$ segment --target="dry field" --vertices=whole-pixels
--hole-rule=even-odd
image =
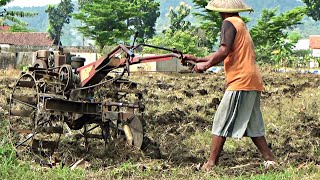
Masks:
[[[146,110],[143,116],[146,124],[145,142],[141,150],[135,150],[120,143],[112,148],[94,147],[88,154],[81,150],[81,143],[70,143],[73,148],[67,145],[60,148],[65,154],[64,158],[69,158],[70,162],[84,158],[87,165],[83,177],[89,179],[93,178],[100,179],[104,177],[114,178],[143,179],[157,178],[168,179],[178,179],[182,178],[193,179],[248,177],[262,176],[270,172],[272,177],[276,177],[300,179],[320,179],[320,173],[320,76],[308,74],[284,73],[276,73],[265,67],[262,71],[266,90],[262,94],[262,110],[266,128],[266,137],[277,159],[278,165],[274,170],[267,170],[261,165],[263,161],[254,145],[249,138],[235,139],[228,139],[226,143],[218,166],[208,173],[194,171],[197,164],[205,161],[208,156],[211,137],[210,133],[213,116],[225,90],[223,73],[211,74],[145,73],[133,73],[129,80],[137,82],[139,88],[143,93]],[[6,98],[10,95],[12,86],[20,71],[0,71],[0,111],[1,119],[8,122]],[[103,90],[99,90],[99,94],[103,94]]]

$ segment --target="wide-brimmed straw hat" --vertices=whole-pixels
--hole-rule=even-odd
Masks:
[[[249,11],[253,11],[253,9],[242,1],[243,0],[211,0],[205,8],[209,10],[220,12],[229,13],[233,13]]]

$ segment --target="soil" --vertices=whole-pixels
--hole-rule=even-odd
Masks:
[[[113,145],[105,149],[104,145],[91,149],[87,155],[80,142],[69,141],[60,148],[75,148],[69,151],[69,159],[66,163],[74,162],[77,158],[84,157],[94,167],[104,167],[122,163],[128,160],[142,163],[148,159],[162,160],[167,163],[162,168],[193,166],[199,163],[203,163],[208,157],[210,142],[210,132],[212,124],[212,119],[223,95],[225,79],[223,73],[213,74],[143,73],[133,73],[130,80],[138,83],[138,88],[143,94],[146,109],[143,115],[145,123],[145,137],[142,151],[125,146],[123,138],[116,140]],[[304,163],[310,162],[320,166],[320,152],[319,148],[320,142],[320,126],[319,99],[320,77],[316,75],[292,73],[288,74],[274,72],[268,69],[262,69],[265,89],[262,94],[261,107],[266,127],[266,137],[280,165],[278,168],[279,172],[289,165],[297,167]],[[221,171],[230,175],[245,174],[255,172],[262,173],[261,168],[257,168],[262,161],[260,154],[248,138],[240,141],[230,139],[221,155],[220,166],[229,170]],[[0,114],[7,115],[7,106],[5,98],[9,97],[12,86],[16,79],[1,73],[0,81],[1,93]],[[242,168],[230,168],[243,164],[250,164]],[[103,91],[98,93],[103,94]]]

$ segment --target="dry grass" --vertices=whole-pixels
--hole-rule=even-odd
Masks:
[[[130,79],[138,83],[139,89],[143,92],[145,104],[147,108],[144,115],[146,123],[146,135],[154,149],[147,149],[143,152],[125,148],[104,150],[103,148],[96,147],[97,151],[84,155],[80,153],[73,156],[75,160],[84,157],[91,164],[86,173],[86,179],[101,179],[101,177],[109,179],[153,179],[157,178],[166,179],[200,179],[223,178],[228,179],[237,177],[245,179],[272,179],[280,177],[280,179],[304,179],[306,174],[311,179],[318,179],[320,175],[319,169],[320,145],[320,110],[319,94],[320,78],[315,75],[283,74],[275,73],[269,70],[263,70],[263,76],[266,89],[262,96],[262,110],[266,126],[267,136],[280,165],[276,170],[267,171],[261,165],[262,159],[250,139],[246,138],[238,140],[228,139],[218,167],[214,168],[213,172],[206,173],[194,171],[196,165],[205,161],[209,153],[211,124],[215,111],[224,92],[224,79],[223,74],[178,74],[172,73],[168,74],[156,73],[134,74]],[[1,77],[3,84],[13,83],[9,72],[0,72],[5,77]],[[1,102],[11,92],[4,84],[1,89],[4,95],[0,97]],[[6,106],[2,103],[0,112],[5,113]],[[11,75],[17,73],[12,71]]]

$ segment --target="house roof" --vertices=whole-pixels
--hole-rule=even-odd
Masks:
[[[310,42],[309,47],[312,49],[320,49],[320,35],[311,35],[309,38]]]
[[[10,27],[6,25],[2,25],[1,27],[0,25],[0,32],[8,32],[10,28]]]
[[[39,46],[52,46],[54,41],[51,39],[49,37],[47,33],[39,32],[11,32],[13,33],[0,32],[0,44],[20,45]]]

